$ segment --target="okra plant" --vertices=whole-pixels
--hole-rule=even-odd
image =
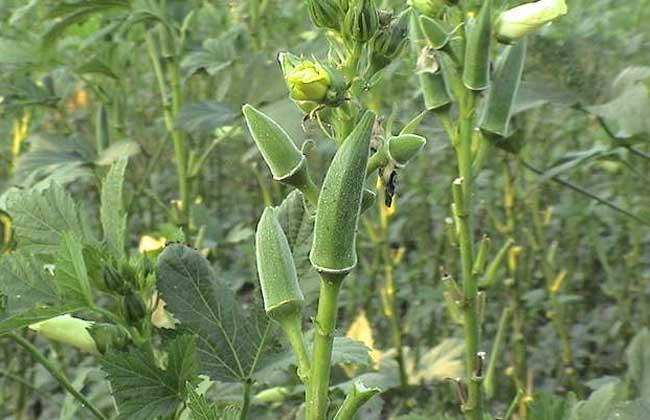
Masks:
[[[543,0],[518,6],[508,10],[499,10],[492,0],[474,1],[414,1],[411,19],[411,40],[418,55],[418,68],[426,109],[434,113],[453,145],[457,162],[458,177],[452,183],[453,202],[451,208],[459,247],[461,287],[457,285],[453,275],[446,275],[444,281],[448,288],[449,302],[452,312],[461,314],[465,341],[465,377],[459,384],[462,410],[467,419],[480,420],[486,415],[482,386],[487,366],[486,352],[481,343],[481,325],[486,296],[478,287],[482,276],[487,274],[489,240],[485,236],[479,243],[475,241],[475,219],[473,215],[474,181],[483,164],[491,144],[504,148],[513,148],[517,137],[510,126],[513,106],[521,80],[526,51],[526,36],[534,32],[548,22],[568,12],[564,0]]]
[[[245,105],[243,110],[251,135],[275,179],[298,190],[303,197],[310,216],[314,218],[313,237],[309,260],[321,278],[318,305],[313,324],[313,345],[307,346],[303,330],[303,297],[287,240],[272,208],[266,209],[258,225],[256,237],[257,266],[266,313],[280,325],[296,356],[299,376],[305,386],[305,417],[310,420],[326,419],[330,410],[329,403],[331,361],[338,308],[338,297],[345,280],[357,265],[356,239],[360,214],[371,206],[376,194],[366,187],[366,178],[381,170],[403,166],[420,151],[425,142],[424,137],[406,133],[386,138],[380,135],[381,120],[364,104],[363,91],[381,78],[383,69],[400,54],[406,44],[408,29],[408,12],[394,13],[377,9],[374,0],[341,1],[337,0],[308,0],[307,5],[313,24],[326,31],[330,47],[327,61],[301,57],[286,52],[278,56],[291,99],[305,114],[305,120],[315,120],[324,134],[335,143],[337,150],[319,187],[315,182],[304,155],[285,131],[267,115],[250,105]],[[359,407],[381,389],[367,388],[360,382],[353,387],[333,418],[352,419]]]

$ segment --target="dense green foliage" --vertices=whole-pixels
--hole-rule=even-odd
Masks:
[[[461,289],[466,271],[478,281],[474,314],[480,327],[477,383],[487,418],[593,420],[645,420],[650,414],[650,36],[649,0],[569,0],[569,13],[510,49],[517,70],[516,53],[527,54],[514,100],[505,107],[509,125],[492,136],[484,125],[470,197],[453,181],[463,174],[443,111],[451,110],[449,91],[435,110],[423,95],[423,65],[419,39],[382,38],[377,31],[408,27],[411,7],[428,1],[375,0],[376,7],[394,14],[368,15],[369,1],[348,1],[360,10],[337,21],[341,0],[28,0],[0,1],[0,419],[254,419],[303,418],[309,360],[304,359],[330,338],[329,393],[331,419],[346,398],[368,400],[359,410],[356,419],[461,419],[468,390],[465,353],[467,309]],[[264,268],[272,284],[295,270],[301,291],[292,283],[273,296],[279,308],[288,294],[302,331],[288,333],[281,308],[270,318],[265,314],[258,274],[260,253],[276,260]],[[334,335],[324,334],[319,311],[319,272],[343,271]],[[342,37],[386,54],[355,56],[349,46],[329,44],[340,20],[351,29]],[[353,144],[349,137],[370,131],[370,114],[376,114],[367,182],[362,184],[368,149],[365,137]],[[280,250],[256,251],[256,228],[266,206],[269,219],[257,243],[279,244]],[[464,235],[473,238],[475,257],[471,267],[461,260]],[[527,1],[492,0],[496,13]],[[316,73],[316,85],[299,85],[305,68]],[[346,66],[317,65],[341,59],[330,51],[342,51]],[[477,77],[484,83],[490,67],[486,61]],[[283,154],[268,143],[281,135]],[[493,59],[505,48],[492,41]],[[483,1],[446,2],[478,7]],[[470,232],[456,228],[467,218]],[[486,60],[479,45],[474,60]],[[314,62],[295,65],[299,55]],[[491,77],[508,65],[501,60]]]

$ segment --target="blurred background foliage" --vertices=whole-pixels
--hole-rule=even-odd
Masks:
[[[167,1],[166,10],[156,9],[156,2],[142,0],[105,2],[108,6],[83,12],[65,5],[75,3],[49,0],[2,0],[0,10],[0,218],[7,190],[18,188],[45,188],[52,180],[65,185],[86,208],[91,223],[96,223],[99,179],[117,157],[131,155],[128,174],[129,242],[135,250],[143,237],[174,238],[172,202],[176,197],[176,174],[171,146],[162,119],[162,105],[144,43],[144,26],[135,24],[149,13],[169,13],[187,37],[180,52],[184,103],[174,123],[187,134],[194,159],[204,162],[190,180],[197,199],[192,208],[193,228],[202,235],[201,247],[239,295],[252,297],[256,282],[253,241],[254,227],[264,205],[278,205],[286,190],[271,179],[242,122],[241,104],[251,103],[273,116],[301,143],[308,141],[310,163],[321,170],[335,150],[309,121],[302,128],[300,111],[289,101],[275,55],[285,50],[323,57],[326,52],[325,37],[311,26],[302,0]],[[650,53],[650,0],[569,0],[569,14],[531,39],[523,85],[517,103],[517,140],[523,147],[516,158],[496,147],[477,181],[478,226],[492,238],[493,253],[510,237],[515,243],[492,285],[485,285],[489,296],[483,328],[490,347],[503,307],[512,306],[518,313],[505,341],[511,342],[498,364],[494,406],[501,412],[511,400],[518,380],[530,381],[533,389],[560,395],[572,390],[580,397],[629,369],[623,354],[634,336],[650,323]],[[386,393],[384,410],[371,403],[364,420],[409,412],[454,411],[457,403],[450,386],[441,381],[452,369],[435,357],[422,366],[423,355],[459,332],[445,305],[441,273],[455,270],[455,249],[449,234],[449,186],[454,174],[449,143],[432,115],[426,115],[419,131],[429,139],[425,153],[399,173],[396,206],[389,211],[381,205],[367,214],[360,226],[361,268],[344,285],[340,331],[356,326],[352,336],[370,342],[380,354],[391,351],[390,326],[381,303],[385,292],[383,246],[392,253],[397,308],[404,345],[413,361],[409,375],[425,385],[408,393]],[[12,418],[16,406],[27,407],[27,418],[55,418],[68,399],[52,380],[7,341],[0,342],[0,416]],[[424,108],[409,53],[389,68],[384,79],[367,93],[366,102],[399,129]],[[108,402],[106,385],[88,358],[50,344],[53,355],[65,362],[69,375],[90,388],[92,400]],[[99,108],[106,109],[111,138],[108,149],[96,150]],[[565,184],[587,190],[630,214],[622,214]],[[526,377],[517,379],[518,357],[523,342]],[[378,1],[386,9],[403,10],[405,1]],[[341,368],[334,373],[342,383],[348,374]],[[305,272],[306,289],[315,276]],[[282,408],[266,413],[273,419]]]

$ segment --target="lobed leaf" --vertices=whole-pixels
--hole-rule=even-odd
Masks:
[[[158,258],[157,269],[157,287],[167,304],[167,308],[184,327],[197,335],[197,352],[204,372],[214,380],[226,382],[242,382],[248,380],[259,367],[261,356],[267,344],[271,326],[267,317],[256,311],[250,315],[244,315],[235,298],[233,291],[217,277],[209,263],[198,251],[184,245],[174,244],[165,248]]]

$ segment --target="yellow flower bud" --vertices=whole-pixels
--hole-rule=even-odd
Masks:
[[[547,23],[567,13],[567,9],[566,0],[540,0],[536,2],[524,4],[503,12],[499,17],[497,21],[496,35],[499,40],[503,42],[512,42],[536,31]]]
[[[291,98],[300,101],[307,101],[320,102],[324,100],[331,84],[331,79],[329,73],[318,63],[306,60],[299,63],[286,75],[286,79],[289,89]]]
[[[50,339],[56,341],[76,347],[83,351],[91,353],[98,353],[95,342],[88,330],[95,323],[66,314],[33,324],[29,325],[30,329],[37,332]]]

